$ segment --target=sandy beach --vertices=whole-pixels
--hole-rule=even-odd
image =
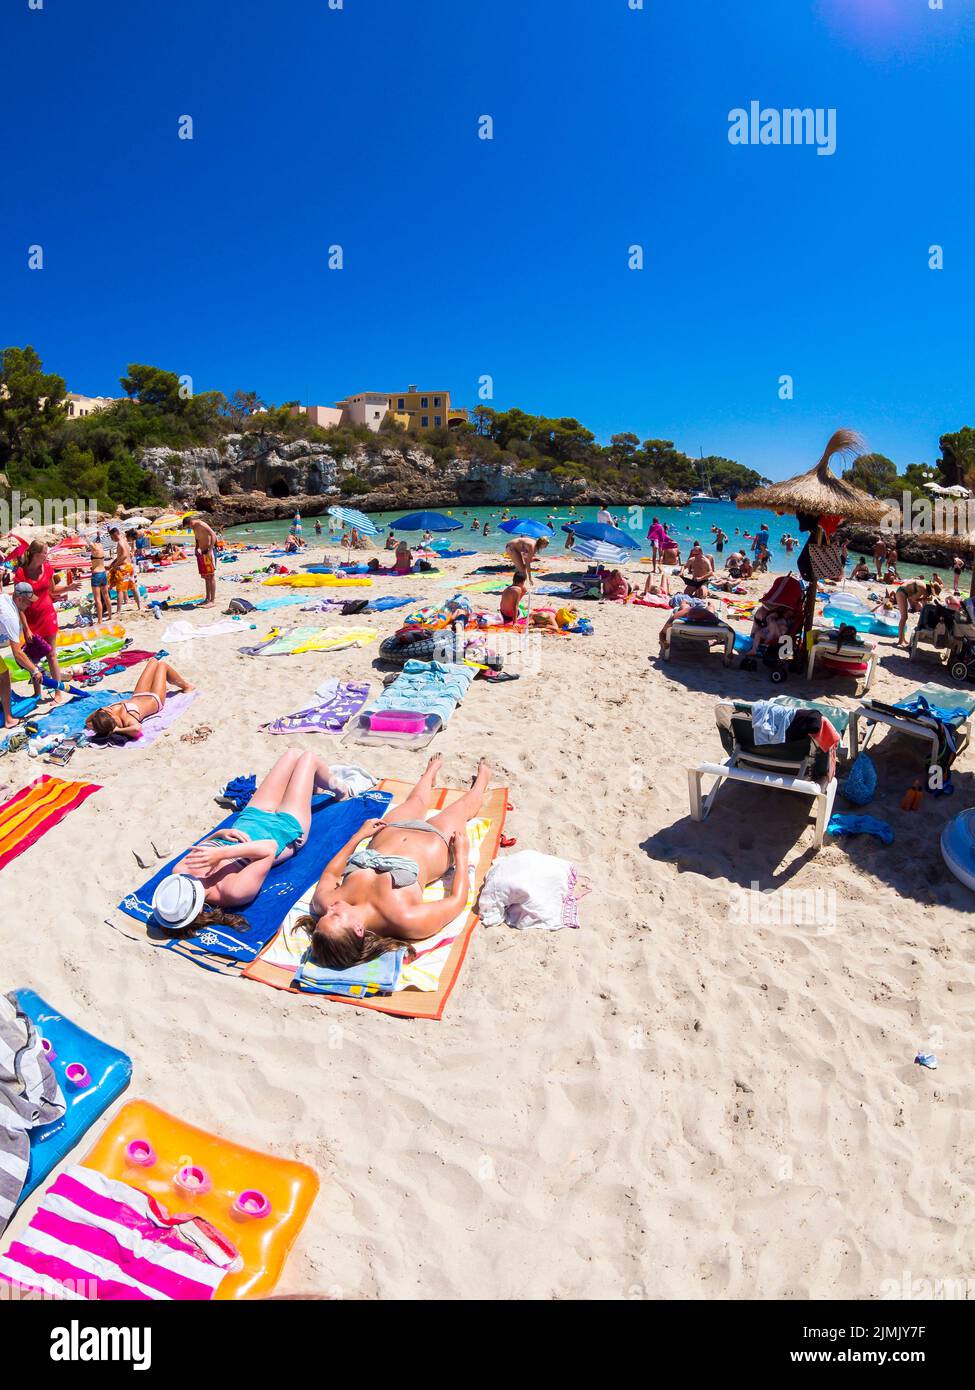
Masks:
[[[964,1277],[970,1256],[962,1215],[970,1196],[971,1086],[956,1066],[975,1042],[970,892],[947,873],[937,848],[942,823],[971,801],[971,754],[956,765],[957,795],[909,815],[897,807],[920,768],[917,746],[891,739],[875,746],[881,793],[873,810],[894,825],[896,842],[830,839],[814,857],[808,800],[729,785],[704,825],[689,820],[686,767],[720,755],[712,708],[719,695],[768,696],[768,673],[730,670],[685,648],[664,665],[655,658],[662,611],[603,603],[578,605],[595,625],[594,635],[542,639],[537,667],[500,686],[478,681],[431,750],[443,753],[443,783],[463,787],[484,755],[513,804],[505,829],[518,845],[569,858],[593,881],[579,931],[543,933],[479,927],[442,1022],[398,1019],[215,975],[151,946],[115,904],[147,874],[221,818],[213,797],[231,776],[266,770],[289,740],[259,732],[262,722],[300,708],[329,675],[372,681],[378,646],[267,659],[237,652],[288,618],[288,610],[245,617],[233,633],[171,645],[171,660],[201,691],[190,711],[148,748],[80,749],[64,774],[104,788],[1,872],[4,988],[30,986],[89,1030],[130,1052],[135,1070],[127,1098],[140,1097],[237,1141],[312,1165],[322,1188],[276,1292],[364,1298],[877,1298],[905,1276]],[[735,919],[736,891],[752,886],[835,892],[835,921],[813,926]],[[381,776],[415,780],[429,754],[389,748],[351,748],[323,734],[292,741]],[[478,561],[446,561],[443,577],[381,578],[359,596],[398,592],[441,601]],[[884,659],[872,694],[895,700],[935,675],[878,638]],[[0,760],[0,781],[17,790],[47,767],[22,752]],[[855,704],[848,680],[790,680],[788,691]],[[125,625],[136,646],[156,650],[168,621],[127,613]],[[259,589],[225,580],[250,557],[219,570],[218,609]],[[394,632],[399,613],[310,619]],[[200,592],[194,565],[168,574],[176,596]],[[7,1230],[16,1238],[38,1204],[35,1192]],[[936,1073],[912,1063],[927,1045],[941,1058]],[[181,738],[204,724],[213,732],[196,745]],[[575,566],[555,556],[542,568],[562,573]],[[175,614],[201,627],[214,613]]]

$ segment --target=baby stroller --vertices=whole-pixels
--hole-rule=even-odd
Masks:
[[[909,656],[913,661],[922,645],[934,649],[947,666],[952,678],[958,680],[975,679],[975,600],[968,598],[958,610],[936,602],[927,603],[923,606],[910,641]]]
[[[801,654],[804,622],[805,589],[801,580],[791,574],[778,578],[760,601],[762,607],[784,619],[787,624],[785,632],[773,640],[760,645],[757,658],[749,655],[742,658],[740,668],[746,670],[757,670],[759,660],[768,668],[771,681],[777,685],[787,680],[789,668]]]

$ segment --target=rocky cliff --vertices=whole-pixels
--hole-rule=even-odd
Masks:
[[[175,504],[197,507],[220,526],[291,516],[296,507],[309,514],[323,513],[327,507],[340,502],[367,511],[379,511],[488,505],[543,505],[573,502],[580,506],[603,502],[613,505],[684,506],[689,500],[687,494],[664,489],[640,496],[623,487],[591,484],[585,479],[557,477],[546,471],[458,457],[440,463],[420,448],[359,447],[347,454],[334,453],[327,443],[248,434],[226,436],[218,446],[175,451],[157,446],[144,450],[141,460]]]

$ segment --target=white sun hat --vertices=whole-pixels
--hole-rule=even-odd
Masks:
[[[152,908],[156,921],[166,929],[177,930],[187,926],[197,917],[204,903],[205,891],[203,883],[198,879],[185,874],[169,874],[159,883],[152,897]]]

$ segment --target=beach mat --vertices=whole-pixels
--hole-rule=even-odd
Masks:
[[[195,689],[189,692],[170,692],[159,714],[146,719],[142,727],[142,736],[137,739],[130,739],[118,736],[99,746],[122,748],[144,747],[149,746],[178,720],[194,702],[200,692]]]
[[[453,939],[436,988],[432,990],[403,989],[390,995],[358,996],[326,995],[320,997],[341,1003],[403,1017],[440,1020],[463,965],[477,918],[475,910],[471,906],[464,923]],[[498,851],[505,818],[508,795],[507,788],[495,788],[486,793],[480,816],[490,824],[481,844],[473,888],[473,899],[475,903],[484,879]],[[261,952],[243,971],[244,976],[277,989],[300,993],[294,986],[294,969],[272,963],[267,957],[279,933],[275,932]],[[385,779],[378,788],[398,804],[405,800],[412,789],[411,783]],[[463,794],[462,790],[436,788],[431,806],[432,812],[441,809]],[[303,893],[312,885],[310,881],[305,884]],[[424,943],[417,943],[419,951]]]
[[[121,910],[147,927],[149,941],[154,946],[176,952],[202,966],[219,972],[222,964],[224,973],[237,973],[243,964],[254,959],[277,931],[284,916],[328,862],[367,819],[383,815],[391,796],[378,788],[342,802],[329,795],[315,798],[308,840],[298,854],[271,869],[256,900],[240,911],[249,925],[246,933],[225,927],[209,926],[197,935],[184,938],[169,935],[153,923],[151,903],[155,888],[189,849],[189,845],[143,884],[118,903]],[[233,824],[236,812],[200,838],[204,839]]]
[[[55,1055],[49,1060],[65,1099],[67,1110],[62,1118],[29,1131],[30,1157],[27,1179],[20,1196],[22,1202],[71,1151],[91,1126],[129,1085],[132,1068],[131,1060],[125,1053],[100,1040],[57,1011],[32,990],[24,988],[13,992],[18,1005],[34,1024],[40,1036],[50,1043]],[[66,1068],[73,1062],[83,1063],[91,1078],[90,1084],[80,1090],[66,1079]]]
[[[98,784],[64,780],[43,774],[0,806],[0,869],[41,838],[91,795],[101,789]]]
[[[47,712],[34,714],[26,722],[32,727],[36,726],[38,733],[44,736],[57,735],[63,738],[79,735],[84,730],[87,718],[94,712],[111,704],[131,698],[132,691],[102,690],[73,698],[63,705],[47,707]]]

